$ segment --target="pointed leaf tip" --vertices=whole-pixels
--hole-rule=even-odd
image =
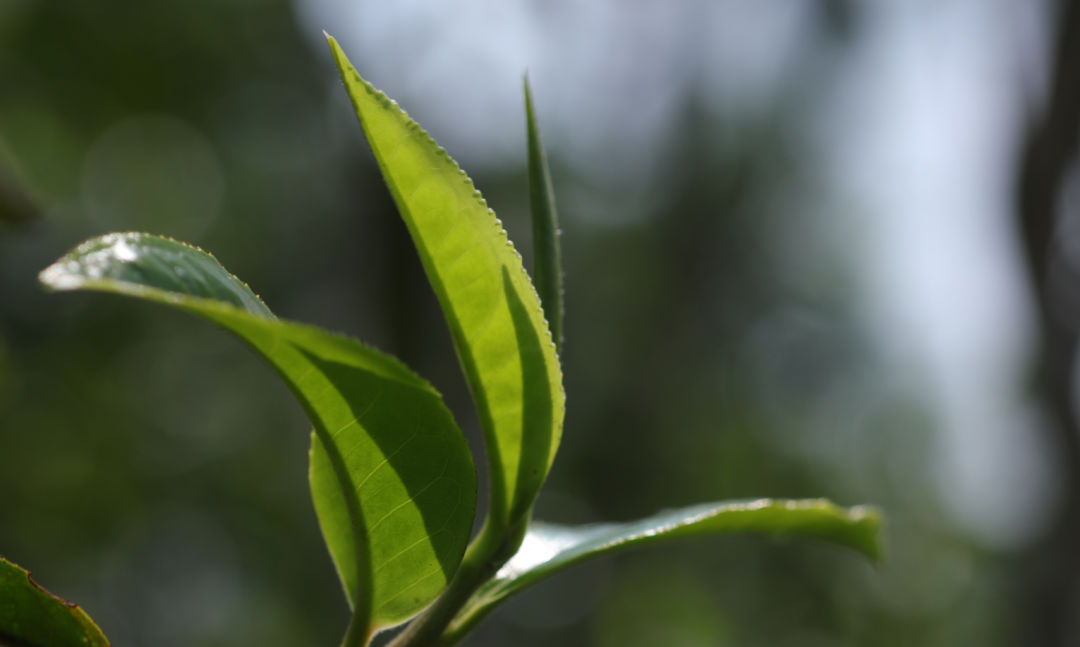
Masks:
[[[558,221],[550,173],[535,111],[527,72],[523,81],[527,124],[529,190],[534,252],[533,275],[537,294],[540,301],[557,350],[561,352],[563,337],[563,316],[564,312],[561,258]]]
[[[503,228],[467,175],[415,121],[358,74],[337,43],[329,43],[345,86],[382,174],[407,226],[431,284],[439,300],[478,411],[485,438],[491,481],[490,532],[501,533],[525,518],[551,466],[561,436],[564,408],[561,370],[535,289]]]

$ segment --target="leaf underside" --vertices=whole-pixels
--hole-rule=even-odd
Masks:
[[[0,557],[0,645],[9,643],[21,647],[108,647],[109,643],[101,631],[80,607],[53,595],[38,585],[32,578],[30,573]]]
[[[505,600],[525,588],[580,562],[638,546],[690,536],[740,533],[787,534],[813,537],[856,550],[876,562],[881,556],[880,536],[881,514],[876,508],[861,506],[845,509],[821,499],[796,501],[762,499],[750,502],[709,503],[668,511],[634,522],[573,527],[533,522],[519,551],[490,581],[478,590],[454,620],[448,631],[453,636],[461,636]]]
[[[315,427],[311,463],[312,492],[320,524],[348,596],[371,630],[397,624],[416,614],[443,590],[461,561],[475,516],[476,474],[469,448],[436,390],[399,362],[353,340],[309,326],[277,320],[254,294],[207,253],[171,239],[130,233],[110,235],[88,241],[40,274],[43,284],[55,290],[91,289],[119,293],[174,305],[218,324],[237,335],[267,361],[294,393]]]
[[[329,44],[367,139],[410,234],[449,325],[455,347],[474,398],[485,437],[491,481],[491,503],[489,522],[502,529],[526,516],[551,466],[561,436],[565,403],[559,359],[534,288],[504,229],[465,173],[431,138],[391,100],[360,77],[333,38]]]

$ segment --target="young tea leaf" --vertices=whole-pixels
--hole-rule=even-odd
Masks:
[[[532,524],[518,553],[486,584],[478,590],[450,625],[440,645],[454,644],[497,606],[509,597],[538,582],[577,563],[629,548],[678,538],[702,535],[742,533],[787,534],[814,537],[857,550],[875,562],[881,555],[880,536],[881,514],[876,508],[860,506],[849,509],[840,508],[826,500],[787,501],[765,499],[751,502],[710,503],[668,511],[634,522],[571,527],[537,522]]]
[[[36,583],[28,572],[0,556],[0,645],[12,644],[21,647],[109,647],[109,643],[101,631],[80,607],[50,593]]]
[[[529,191],[533,239],[534,261],[533,275],[538,295],[547,318],[553,339],[561,352],[562,342],[563,294],[558,222],[549,170],[534,109],[530,84],[526,76],[524,83],[527,122]]]
[[[561,437],[565,402],[558,356],[533,285],[501,225],[471,181],[442,148],[395,104],[358,75],[334,39],[329,38],[331,50],[373,153],[409,231],[448,322],[453,341],[475,401],[485,436],[491,482],[491,504],[487,529],[500,537],[525,519],[548,472]]]
[[[41,274],[42,283],[55,290],[93,289],[130,295],[173,305],[215,322],[240,337],[272,366],[299,400],[315,427],[311,464],[312,491],[321,526],[355,614],[346,644],[363,644],[374,630],[400,623],[420,611],[442,591],[457,569],[467,544],[475,512],[476,473],[467,444],[437,392],[398,361],[349,339],[309,326],[277,320],[257,297],[207,253],[174,240],[143,234],[114,234],[87,241]]]

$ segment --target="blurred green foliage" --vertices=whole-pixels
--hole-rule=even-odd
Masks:
[[[0,133],[44,214],[31,229],[0,228],[0,554],[32,570],[43,586],[82,605],[118,646],[334,644],[348,614],[306,490],[308,424],[286,391],[259,361],[224,333],[170,312],[125,300],[69,295],[45,298],[35,274],[81,239],[118,228],[190,237],[252,286],[279,315],[346,332],[394,353],[439,388],[478,453],[480,433],[434,296],[349,109],[319,35],[300,34],[291,4],[278,0],[59,3],[10,0],[0,6]],[[564,369],[570,400],[564,440],[536,514],[557,523],[631,519],[692,502],[754,496],[828,496],[842,505],[870,501],[884,505],[891,523],[887,565],[878,570],[822,544],[725,538],[625,555],[563,574],[506,605],[469,640],[468,645],[995,645],[1007,640],[1013,622],[1002,561],[957,534],[943,517],[929,474],[933,430],[921,406],[894,389],[854,313],[850,261],[828,244],[815,216],[827,202],[799,126],[798,109],[815,85],[803,84],[750,117],[705,112],[691,93],[659,166],[678,169],[637,219],[622,223],[592,218],[586,205],[620,201],[625,185],[594,186],[568,172],[556,149],[550,158],[562,216],[566,294]],[[529,250],[527,180],[524,165],[473,175],[521,250]],[[825,20],[806,66],[824,75],[842,42]]]

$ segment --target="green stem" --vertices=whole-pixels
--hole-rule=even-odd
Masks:
[[[367,647],[374,635],[364,614],[359,615],[354,612],[340,647]]]

